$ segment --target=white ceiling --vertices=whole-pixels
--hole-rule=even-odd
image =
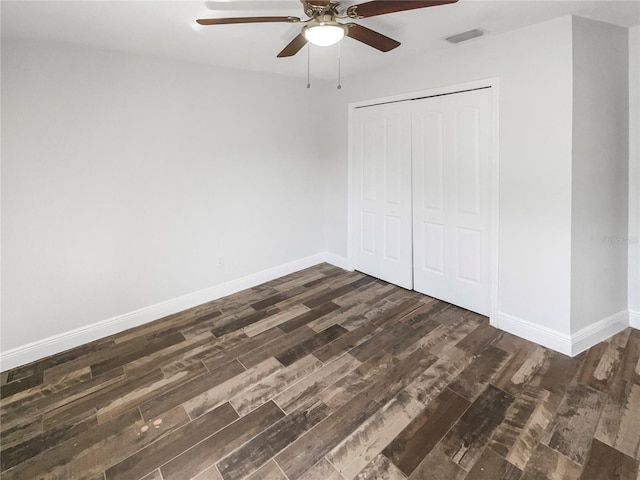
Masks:
[[[292,15],[306,19],[298,0],[233,0],[209,2],[179,1],[55,1],[1,0],[2,38],[36,39],[86,45],[97,48],[143,54],[165,58],[301,77],[307,76],[307,49],[290,58],[277,59],[276,54],[300,31],[300,25],[283,23],[231,25],[200,27],[195,24],[196,18],[267,15]],[[564,0],[548,1],[507,0],[503,1],[462,0],[454,4],[391,14],[358,21],[364,25],[402,42],[400,47],[388,53],[382,53],[349,38],[344,39],[339,46],[310,48],[312,78],[333,78],[336,74],[339,49],[342,61],[342,72],[344,76],[391,65],[398,61],[409,60],[430,49],[457,48],[443,41],[443,37],[478,27],[487,31],[487,35],[495,35],[560,16],[572,14],[628,27],[640,24],[640,0],[630,1],[599,0],[575,1]]]

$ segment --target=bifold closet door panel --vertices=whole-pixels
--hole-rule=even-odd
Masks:
[[[413,202],[413,229],[414,289],[420,292],[485,315],[490,313],[490,278],[491,176],[490,165],[493,136],[492,99],[491,90],[487,88],[473,91],[423,99],[412,102]]]
[[[413,289],[412,256],[411,172],[411,110],[409,102],[402,102],[355,109],[352,126],[353,170],[353,216],[355,269],[408,289]]]

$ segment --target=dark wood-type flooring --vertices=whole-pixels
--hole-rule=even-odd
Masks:
[[[1,476],[3,480],[32,479],[256,480],[429,479],[455,480],[608,479],[640,479],[640,331],[629,329],[572,359],[490,327],[485,317],[363,275],[324,264],[1,374]]]

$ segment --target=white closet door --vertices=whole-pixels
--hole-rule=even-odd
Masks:
[[[411,109],[408,102],[403,102],[355,109],[352,135],[353,143],[353,195],[355,269],[408,289],[413,288],[412,261],[411,173]]]
[[[492,98],[490,89],[472,91],[423,99],[412,102],[413,193],[414,275],[414,288],[418,291],[488,316],[490,308],[490,273],[489,269],[491,180],[490,165],[492,142]]]

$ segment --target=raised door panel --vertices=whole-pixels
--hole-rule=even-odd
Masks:
[[[486,89],[412,101],[413,151],[414,288],[418,291],[485,315],[489,314],[490,296],[489,280],[490,188],[490,167],[493,121],[490,89]]]
[[[413,288],[412,262],[411,205],[411,151],[410,106],[406,104],[390,104],[355,109],[352,137],[354,163],[353,167],[354,205],[354,223],[355,269],[406,288]]]

